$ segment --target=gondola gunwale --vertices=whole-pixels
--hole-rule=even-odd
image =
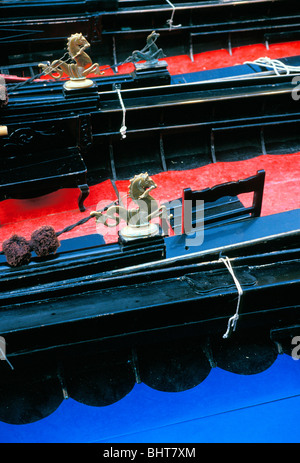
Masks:
[[[136,336],[140,339],[144,332],[154,336],[156,331],[162,332],[193,329],[202,330],[216,333],[224,328],[228,319],[235,310],[237,291],[227,270],[218,262],[213,270],[209,270],[205,267],[213,264],[202,263],[203,274],[223,275],[229,284],[225,290],[213,289],[211,293],[195,291],[183,278],[180,287],[176,268],[174,278],[170,280],[167,271],[164,276],[154,267],[151,271],[154,281],[143,281],[146,274],[137,273],[140,268],[134,267],[132,275],[126,275],[126,269],[120,269],[121,275],[119,280],[116,273],[112,272],[108,280],[103,279],[104,285],[101,290],[101,280],[96,280],[97,290],[92,290],[78,294],[51,297],[38,301],[19,301],[11,306],[5,305],[0,313],[2,320],[2,332],[10,347],[10,355],[18,355],[20,346],[15,351],[13,347],[21,342],[23,355],[27,353],[59,348],[97,341],[101,343],[122,342],[128,337],[133,341]],[[299,229],[287,231],[273,237],[275,244],[279,238],[287,242],[287,246],[281,245],[284,253],[267,252],[267,262],[261,262],[264,258],[261,254],[257,256],[249,256],[235,268],[237,272],[242,268],[250,272],[252,280],[244,289],[245,307],[240,317],[240,322],[242,326],[246,323],[262,325],[270,329],[297,322],[299,318],[297,297],[300,283],[300,276],[292,269],[299,268],[299,251],[295,250],[295,255],[288,250],[289,242],[295,248],[294,238],[299,236]],[[175,286],[164,302],[159,293],[157,302],[148,298],[143,298],[142,288],[150,294],[156,285],[161,285],[162,291],[165,284],[170,284],[172,280]],[[121,291],[129,292],[130,307],[120,308],[117,295]],[[228,248],[206,249],[206,255],[215,256],[226,255],[233,245]],[[275,215],[278,217],[250,219],[256,221],[260,219],[274,220],[285,216],[291,220],[299,210]],[[264,283],[259,284],[259,280],[254,284],[255,272],[267,272]],[[271,242],[270,233],[258,239],[260,245]],[[188,297],[183,298],[180,291],[176,299],[174,295],[180,288],[189,293]],[[42,307],[49,313],[48,322],[42,319]],[[66,318],[58,311],[60,302],[65,308]],[[20,324],[22,318],[28,316],[27,325],[22,328]],[[202,317],[198,313],[199,300],[202,300]],[[257,301],[265,308],[257,311]],[[27,343],[36,343],[34,347],[26,348]],[[10,317],[10,328],[4,325]],[[274,268],[278,273],[278,278],[274,277]],[[108,300],[113,311],[109,310],[107,304]],[[84,309],[85,305],[90,307],[87,313]],[[243,243],[240,243],[240,251],[243,252]],[[47,340],[49,346],[41,345]],[[32,325],[32,316],[37,321]],[[258,241],[252,239],[252,246]],[[134,293],[140,301],[134,300]],[[182,255],[179,259],[190,258]],[[179,271],[184,273],[184,265]],[[210,311],[214,307],[214,317]],[[98,310],[102,303],[104,309]],[[75,304],[79,308],[74,312]],[[283,271],[290,269],[291,273]],[[125,272],[125,279],[121,272]],[[97,330],[98,336],[94,337]],[[104,296],[106,303],[104,308]]]

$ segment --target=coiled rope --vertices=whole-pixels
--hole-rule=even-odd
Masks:
[[[243,63],[249,65],[253,64],[273,70],[276,75],[279,76],[283,74],[288,75],[295,74],[299,74],[300,72],[300,66],[294,66],[288,65],[279,60],[275,59],[272,59],[268,57],[261,57],[254,61],[247,61]]]

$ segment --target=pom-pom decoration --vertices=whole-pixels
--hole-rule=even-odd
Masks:
[[[60,245],[60,241],[58,240],[57,235],[53,227],[49,226],[43,226],[32,233],[30,242],[23,237],[15,234],[10,238],[3,242],[3,253],[5,256],[8,264],[12,267],[16,267],[27,264],[30,262],[32,255],[32,251],[34,251],[38,257],[45,257],[56,252]]]
[[[3,243],[3,253],[5,254],[7,262],[11,267],[15,267],[27,264],[31,261],[31,248],[30,244],[23,236],[14,235]]]
[[[60,245],[60,241],[58,239],[55,231],[53,227],[49,226],[43,226],[38,229],[32,233],[30,243],[32,249],[38,257],[43,257],[47,256],[56,252]]]
[[[56,232],[52,226],[45,225],[36,230],[32,233],[30,241],[27,241],[23,236],[14,235],[3,243],[2,251],[0,254],[5,254],[7,262],[11,267],[15,267],[27,264],[31,261],[31,253],[33,250],[38,257],[45,257],[51,254],[55,254],[57,250],[60,246],[60,242],[58,238],[61,234],[68,232],[80,225],[82,225],[92,218],[91,214],[76,223],[67,227],[59,232]],[[109,207],[118,203],[118,201],[114,201],[100,211],[96,212],[104,212]]]

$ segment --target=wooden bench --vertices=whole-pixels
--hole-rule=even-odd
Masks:
[[[181,232],[187,234],[196,229],[203,226],[203,221],[202,216],[197,223],[197,201],[204,201],[204,227],[214,226],[251,217],[259,217],[261,213],[262,202],[265,178],[265,170],[259,170],[256,175],[250,177],[239,181],[220,184],[213,187],[198,191],[194,191],[189,188],[183,190],[182,201]],[[253,198],[252,205],[248,207],[244,206],[238,198],[238,195],[253,192]]]
[[[78,147],[71,144],[75,140],[67,136],[66,130],[62,129],[60,135],[64,139],[62,143],[54,128],[47,133],[27,128],[14,130],[8,137],[2,137],[0,177],[0,201],[8,199],[27,199],[44,195],[63,188],[79,188],[80,192],[78,200],[79,211],[85,211],[84,202],[90,192],[87,183],[87,169]]]

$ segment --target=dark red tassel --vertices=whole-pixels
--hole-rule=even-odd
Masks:
[[[15,267],[22,265],[28,264],[31,259],[31,248],[30,244],[23,236],[14,235],[7,240],[3,242],[3,251],[6,257],[7,262],[10,266]]]
[[[32,233],[30,243],[32,249],[38,257],[43,257],[47,256],[56,252],[60,245],[60,241],[58,239],[55,231],[53,227],[45,225],[41,227]]]

